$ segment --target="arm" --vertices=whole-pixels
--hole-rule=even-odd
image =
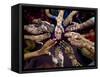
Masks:
[[[63,41],[60,42],[61,48],[62,46],[65,50],[65,52],[68,57],[71,61],[72,62],[72,66],[82,66],[78,61],[76,57],[75,56],[73,49],[67,42]]]
[[[34,57],[40,56],[42,54],[38,53],[42,50],[37,50],[37,51],[25,53],[24,56],[24,60],[27,60]]]
[[[50,14],[49,9],[46,9],[45,12],[48,17],[54,19],[56,19],[56,16],[52,16],[54,15]]]
[[[54,40],[50,40],[52,39],[49,40],[45,43],[41,49],[33,52],[25,53],[24,56],[24,60],[27,60],[31,58],[37,57],[42,55],[49,54],[49,49],[54,46],[57,42]]]
[[[44,33],[46,34],[36,35],[24,35],[24,39],[29,39],[36,42],[42,41],[48,38],[50,38],[51,34],[49,33]]]
[[[72,11],[64,21],[63,23],[66,27],[70,22],[71,24],[72,20],[73,16],[77,14],[79,12],[77,11]]]
[[[61,36],[64,31],[62,24],[63,18],[64,10],[60,10],[57,18],[56,17],[57,23],[55,30],[55,35],[56,39],[61,39]]]
[[[72,32],[67,32],[65,35],[65,37],[68,37],[68,39],[71,44],[72,45],[73,45],[83,50],[84,50],[86,51],[81,51],[84,56],[86,56],[86,57],[91,59],[92,61],[94,58],[95,52],[95,48],[94,43],[88,40],[78,33]],[[91,56],[91,57],[90,58],[90,56]]]
[[[57,22],[57,26],[61,26],[63,20],[64,10],[60,10],[57,18],[56,17]]]
[[[83,29],[90,26],[94,25],[95,21],[95,17],[93,17],[91,18],[85,22],[84,22],[80,24],[80,28]]]
[[[71,22],[74,24],[69,26],[66,28],[66,31],[72,31],[84,29],[90,26],[93,26],[95,22],[95,18],[93,17],[84,22],[80,24],[75,22]]]

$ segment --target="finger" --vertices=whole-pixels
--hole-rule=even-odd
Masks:
[[[76,22],[72,22],[72,24],[76,24]]]
[[[58,39],[54,38],[52,40],[56,41]]]
[[[52,41],[50,38],[47,42],[46,41],[42,48],[44,48],[48,46],[49,46]]]
[[[69,23],[71,24],[72,23],[72,19],[71,18]]]
[[[69,44],[63,40],[62,39],[61,43],[64,48],[69,47]]]
[[[48,48],[49,49],[54,46],[57,42],[56,40],[55,42],[51,44]]]
[[[71,41],[70,43],[75,46],[78,47],[82,47],[82,44],[78,41]]]
[[[50,45],[50,48],[54,46],[57,42],[56,40],[54,43]]]
[[[68,41],[73,45],[77,42],[79,41],[74,41],[76,40],[72,38],[68,38]]]
[[[71,31],[74,30],[74,27],[71,27]]]
[[[66,37],[73,37],[74,34],[75,36],[75,32],[67,32],[63,35]]]
[[[59,45],[64,48],[66,47],[64,43],[62,42],[64,41],[60,41]]]
[[[49,45],[51,45],[55,43],[56,41],[56,39],[51,39],[49,43]]]
[[[66,37],[71,37],[72,36],[71,32],[68,32],[63,35]]]
[[[61,29],[64,34],[64,29],[61,25]]]
[[[71,30],[76,30],[78,28],[74,26],[75,27],[71,27],[74,29]]]
[[[50,45],[55,42],[54,41],[54,40],[51,39],[46,42],[48,44],[46,45]]]
[[[71,26],[73,25],[69,25],[65,30],[66,31],[71,31]]]

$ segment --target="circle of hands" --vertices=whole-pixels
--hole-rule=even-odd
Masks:
[[[38,23],[42,26],[41,30],[43,31],[39,31],[37,32],[37,30],[38,30],[40,26],[37,28],[34,27],[34,25],[29,25],[27,28],[25,25],[25,30],[26,30],[31,33],[35,34],[34,31],[35,33],[36,31],[39,35],[37,35],[33,36],[35,35],[30,36],[26,35],[24,37],[25,39],[29,39],[38,43],[41,43],[41,41],[46,39],[50,38],[50,39],[44,43],[42,47],[39,51],[38,54],[41,55],[50,55],[52,57],[52,61],[56,64],[59,63],[58,60],[61,60],[61,62],[59,66],[61,67],[65,66],[62,64],[64,63],[64,59],[62,51],[61,51],[57,53],[57,57],[53,55],[50,51],[50,49],[56,45],[58,44],[59,46],[60,46],[65,49],[66,56],[67,54],[72,63],[72,66],[82,66],[75,56],[73,48],[72,49],[71,45],[76,47],[79,48],[87,48],[88,51],[85,53],[84,51],[83,54],[84,52],[87,58],[89,55],[94,55],[94,53],[90,53],[92,52],[88,50],[87,46],[93,45],[92,43],[79,33],[73,31],[79,29],[80,29],[80,24],[76,23],[77,22],[72,22],[72,18],[73,17],[69,16],[66,18],[66,22],[67,24],[71,23],[74,25],[66,26],[65,30],[62,25],[62,21],[64,24],[62,16],[57,15],[59,16],[55,18],[57,19],[56,20],[58,24],[56,26],[54,30],[54,36],[56,36],[52,39],[49,37],[51,37],[51,35],[50,28],[48,26],[51,26],[51,24],[46,21],[41,21],[40,23],[40,19],[38,22],[38,20],[34,20],[33,22]],[[66,40],[61,40],[63,38],[61,38],[62,34],[63,34],[66,39]],[[58,40],[60,40],[62,41],[60,41],[59,45],[58,43]],[[45,25],[47,25],[46,27],[44,26],[43,27],[43,23]],[[43,34],[41,34],[44,30],[45,33]],[[65,41],[68,40],[68,43]],[[40,34],[38,33],[40,32]],[[55,52],[57,52],[56,50]]]

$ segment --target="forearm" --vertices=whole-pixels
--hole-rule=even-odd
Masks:
[[[93,26],[95,22],[95,17],[93,17],[91,18],[85,22],[81,23],[80,25],[80,29],[83,29],[90,26]]]
[[[73,16],[77,14],[79,12],[77,11],[72,11],[67,17],[64,21],[63,23],[66,27],[70,22],[70,19],[72,21]]]
[[[83,42],[89,45],[90,45],[94,46],[94,42],[93,42],[89,40],[84,37],[83,38],[83,34],[82,36]]]
[[[72,49],[71,50],[69,46],[69,50],[67,50],[65,51],[67,55],[71,61],[75,59],[76,59],[74,52]]]
[[[63,20],[64,10],[60,10],[57,18],[57,26],[61,25]]]
[[[81,48],[81,51],[83,55],[92,60],[94,60],[94,53],[92,53],[88,50],[85,48]]]
[[[73,11],[68,15],[72,17],[78,13],[78,11]]]
[[[86,56],[86,57],[91,59],[92,61],[94,59],[95,51],[94,43],[84,42],[83,45],[84,46],[80,49],[83,51],[81,51],[84,56]]]
[[[78,61],[77,58],[76,58],[73,50],[70,50],[70,52],[69,53],[67,53],[68,58],[71,60],[72,63],[72,66],[83,66]],[[68,52],[68,51],[67,51]]]
[[[33,41],[40,42],[38,41],[42,41],[50,37],[52,35],[49,33],[44,33],[46,34],[36,35],[24,35],[24,39],[29,39]]]
[[[49,11],[49,9],[46,9],[45,12],[47,16],[51,18],[52,16]]]
[[[28,60],[28,59],[36,57],[42,55],[38,52],[40,52],[40,50],[37,50],[37,51],[25,53],[24,56],[24,60]]]
[[[87,39],[83,37],[82,36],[83,43],[83,47],[81,48],[85,48],[92,53],[96,52],[95,51],[94,46],[94,42],[92,42]]]
[[[87,50],[91,52],[92,55],[93,53],[93,56],[95,52],[95,48],[94,45],[86,44],[85,47]]]

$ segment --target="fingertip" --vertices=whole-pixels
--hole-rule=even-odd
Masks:
[[[55,45],[57,42],[58,41],[55,41]]]
[[[67,37],[67,33],[66,33],[63,35]]]
[[[71,36],[70,32],[68,32],[63,35],[67,37]]]
[[[68,37],[68,41],[71,41],[70,37],[69,39]]]
[[[51,40],[55,41],[58,39],[54,38]]]

